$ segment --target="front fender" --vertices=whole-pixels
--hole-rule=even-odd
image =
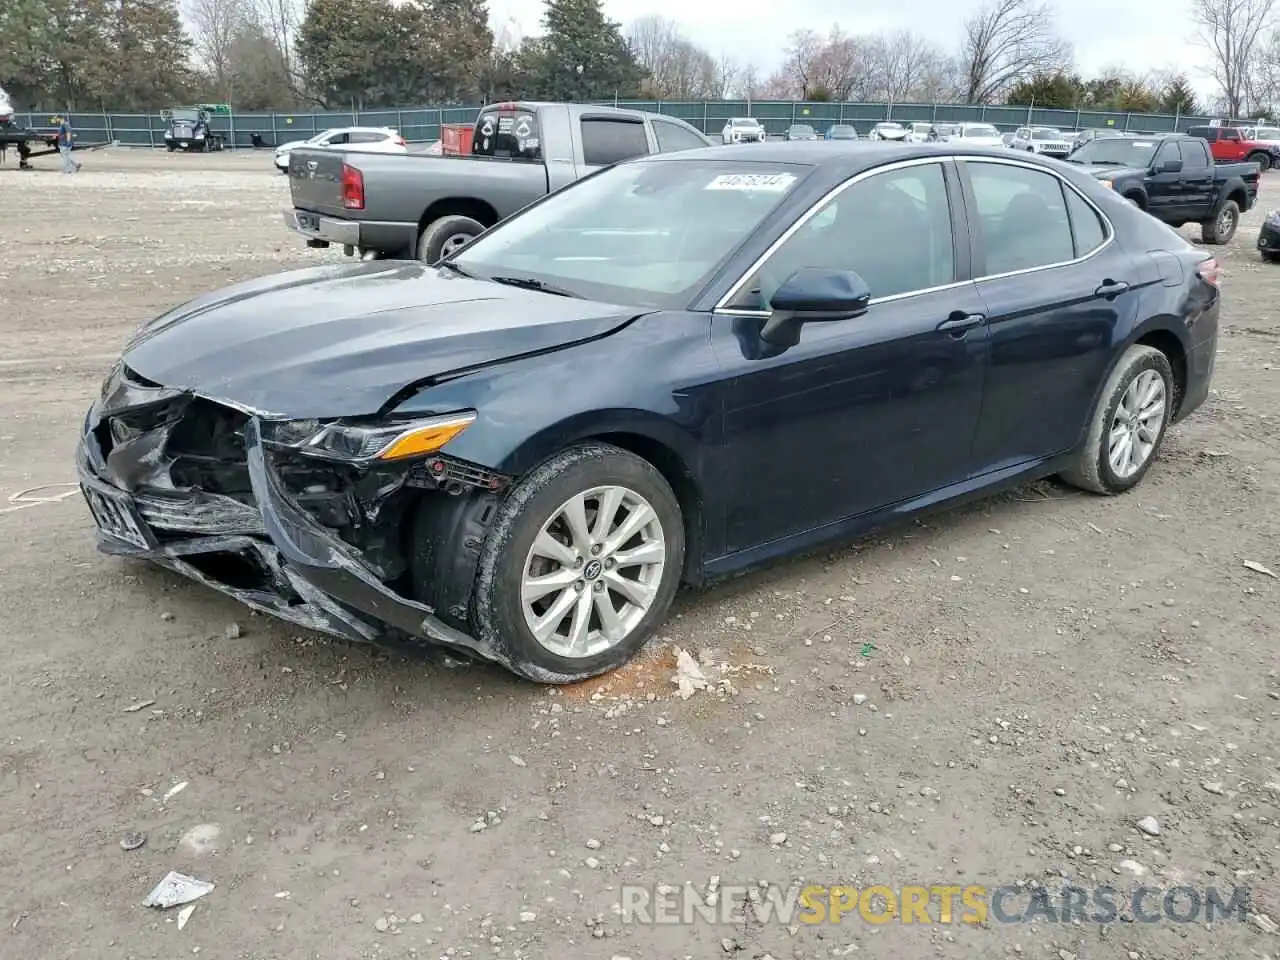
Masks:
[[[694,435],[671,420],[652,412],[639,409],[614,408],[581,413],[550,425],[528,436],[513,435],[485,438],[489,453],[483,465],[508,475],[519,476],[566,446],[589,439],[619,435],[642,438],[660,444],[675,453],[690,474],[697,476],[700,472],[700,447]]]

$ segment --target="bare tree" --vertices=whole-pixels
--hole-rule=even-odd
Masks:
[[[295,92],[301,94],[302,85],[294,54],[294,42],[303,19],[305,7],[304,0],[252,0],[252,17],[255,24],[274,44],[279,51],[287,81]]]
[[[965,102],[979,104],[991,103],[1016,84],[1037,74],[1050,72],[1063,66],[1069,58],[1070,48],[1056,33],[1050,8],[1033,0],[993,0],[966,20],[960,58],[965,72]]]
[[[1197,27],[1198,39],[1210,50],[1213,74],[1230,118],[1241,117],[1248,107],[1257,86],[1255,57],[1264,39],[1262,35],[1272,26],[1275,0],[1193,0],[1192,17]]]
[[[728,99],[735,95],[739,87],[744,68],[727,54],[722,54],[715,66],[715,73],[713,99]]]
[[[904,102],[919,94],[929,75],[943,57],[940,51],[928,41],[908,31],[901,31],[871,38],[866,45],[866,68],[869,75],[868,86],[872,88],[872,96],[893,103]]]
[[[646,93],[658,99],[696,99],[713,97],[718,84],[717,63],[709,53],[687,39],[674,21],[655,15],[650,15],[633,22],[626,30],[626,38],[636,59],[645,70],[647,77],[644,86]]]
[[[231,99],[230,79],[232,72],[232,57],[237,41],[252,13],[247,0],[189,0],[186,10],[197,55],[213,81],[219,97],[225,100]]]
[[[748,62],[742,66],[738,73],[734,94],[742,99],[757,100],[761,98],[761,94],[764,88],[764,84],[757,66]]]

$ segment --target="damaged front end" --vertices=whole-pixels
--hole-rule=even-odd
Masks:
[[[237,599],[251,607],[316,631],[356,641],[424,639],[491,658],[467,633],[470,590],[486,520],[510,478],[437,452],[475,419],[471,412],[411,421],[346,422],[285,420],[149,381],[120,364],[86,418],[76,455],[81,489],[98,526],[98,545],[104,552],[151,560]]]

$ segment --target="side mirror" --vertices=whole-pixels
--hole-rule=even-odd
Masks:
[[[1158,166],[1157,172],[1162,173],[1178,173],[1182,171],[1183,167],[1183,161],[1179,159],[1165,161]]]
[[[795,272],[780,285],[769,302],[772,314],[761,329],[760,336],[765,341],[778,347],[791,347],[799,342],[801,328],[803,323],[847,319],[867,311],[871,297],[871,289],[860,275],[853,271],[818,268],[804,268]]]

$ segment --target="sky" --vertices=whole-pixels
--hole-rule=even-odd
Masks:
[[[824,32],[837,22],[846,33],[864,33],[910,29],[950,50],[958,46],[965,16],[983,4],[977,0],[913,0],[905,17],[901,0],[862,0],[855,6],[844,0],[698,0],[603,0],[607,15],[623,24],[653,13],[681,23],[688,37],[716,56],[726,53],[745,61],[750,51],[758,51],[753,58],[764,74],[773,71],[783,58],[784,37],[796,29],[808,28]],[[1210,94],[1213,86],[1206,73],[1207,50],[1194,42],[1193,29],[1180,0],[1059,0],[1053,3],[1058,31],[1073,45],[1077,66],[1086,74],[1119,65],[1135,72],[1170,69],[1183,72],[1201,95]],[[537,34],[541,29],[542,0],[489,0],[490,14],[496,28],[510,21],[518,26],[517,34]]]

